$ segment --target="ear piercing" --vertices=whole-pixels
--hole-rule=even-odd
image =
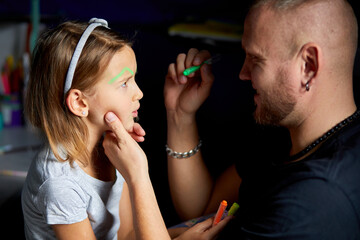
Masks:
[[[84,111],[82,111],[82,115],[85,116],[86,114],[86,112]]]
[[[307,92],[308,91],[310,90],[309,82],[307,82],[305,86]]]

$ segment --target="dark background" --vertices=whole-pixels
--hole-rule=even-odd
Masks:
[[[137,57],[138,67],[137,82],[144,94],[139,112],[140,122],[146,131],[146,141],[141,145],[148,157],[150,174],[163,216],[168,227],[180,221],[174,210],[170,197],[167,179],[167,168],[165,148],[166,140],[166,114],[163,99],[163,85],[168,66],[171,62],[175,61],[177,55],[182,52],[186,52],[190,48],[208,49],[212,54],[219,53],[223,56],[221,61],[213,65],[213,70],[216,78],[211,95],[198,112],[199,128],[200,136],[203,141],[203,154],[211,172],[215,177],[224,169],[236,160],[243,157],[240,147],[245,146],[249,138],[257,137],[267,141],[277,141],[282,134],[274,134],[275,129],[260,129],[254,125],[252,118],[253,103],[251,86],[250,82],[242,82],[238,77],[244,57],[241,47],[241,43],[234,43],[218,41],[214,44],[208,44],[202,39],[189,39],[178,37],[170,37],[167,32],[169,26],[175,23],[184,22],[201,22],[208,19],[214,19],[233,23],[241,26],[250,1],[220,0],[175,0],[163,1],[157,0],[121,1],[109,0],[97,1],[93,0],[81,1],[56,0],[48,1],[40,1],[41,22],[51,27],[67,20],[76,20],[87,21],[93,17],[103,18],[107,20],[111,28],[123,33],[134,40],[133,47]],[[31,5],[29,1],[0,0],[0,23],[30,21]],[[19,238],[22,239],[22,219],[19,198],[19,194],[7,205],[0,208],[0,214],[11,223],[19,227]],[[354,75],[355,95],[358,102],[358,94],[359,64],[356,64]],[[356,15],[360,11],[355,9]]]

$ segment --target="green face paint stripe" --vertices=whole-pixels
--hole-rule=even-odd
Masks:
[[[108,83],[108,84],[112,84],[114,82],[126,72],[124,71],[128,71],[133,75],[134,75],[133,71],[129,68],[128,67],[124,67],[122,71],[117,75],[111,79]]]

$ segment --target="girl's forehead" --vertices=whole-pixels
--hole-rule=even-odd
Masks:
[[[136,58],[134,52],[131,48],[126,46],[127,47],[124,47],[113,55],[108,63],[105,67],[104,72],[102,73],[100,78],[105,82],[109,84],[111,84],[117,82],[117,81],[122,79],[131,77],[135,75],[137,68]]]
[[[129,68],[132,72],[136,73],[137,64],[135,54],[131,48],[127,47],[114,54],[107,67],[107,71],[113,72],[112,73],[112,74],[116,73],[117,74],[121,72],[125,67]]]
[[[111,80],[107,82],[110,84],[114,83],[118,78],[119,78],[127,72],[128,72],[132,75],[130,76],[134,76],[134,72],[128,67],[125,66],[121,71],[121,72],[112,78],[111,79]]]
[[[122,65],[120,64],[127,65],[127,66],[136,64],[136,59],[134,51],[130,47],[126,46],[121,49],[121,50],[114,54],[114,55],[110,62],[114,61],[114,64]]]

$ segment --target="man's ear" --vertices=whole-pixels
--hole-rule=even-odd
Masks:
[[[303,77],[302,78],[302,85],[305,86],[310,84],[314,84],[314,83],[313,79],[317,76],[319,69],[321,61],[320,56],[320,49],[318,45],[314,43],[307,43],[302,47],[301,52],[302,67],[301,72]]]
[[[66,103],[67,105],[69,110],[74,114],[80,117],[87,117],[88,113],[88,105],[84,95],[80,90],[76,89],[71,89],[66,99]]]

